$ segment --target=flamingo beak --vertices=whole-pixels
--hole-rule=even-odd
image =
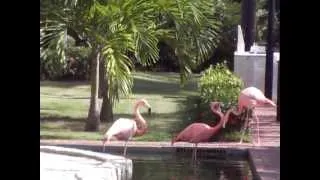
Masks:
[[[221,106],[220,102],[211,102],[210,104],[211,108],[212,108],[218,111],[221,111]]]
[[[223,123],[223,128],[225,128],[226,122],[226,120],[224,116]]]
[[[151,108],[148,108],[148,114],[151,115]]]
[[[151,115],[151,107],[147,102],[145,105],[148,109],[148,115]]]

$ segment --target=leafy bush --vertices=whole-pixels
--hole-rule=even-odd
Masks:
[[[223,110],[228,109],[229,107],[237,104],[237,100],[241,90],[243,89],[244,85],[243,81],[237,76],[230,71],[227,67],[225,62],[223,63],[218,63],[215,67],[211,66],[203,72],[203,74],[199,82],[198,86],[200,91],[200,95],[202,103],[208,103],[212,101],[218,101],[223,103]]]
[[[62,76],[63,74],[64,67],[66,66],[66,62],[62,60],[57,59],[56,56],[57,53],[53,51],[48,51],[48,58],[44,59],[40,57],[40,80],[44,80],[48,79],[49,80],[53,80],[57,78]]]
[[[57,53],[53,50],[49,51],[48,57],[45,59],[40,57],[40,80],[88,80],[90,75],[90,68],[89,59],[90,49],[81,47],[68,47],[66,54],[66,58],[63,60],[58,59]]]
[[[200,122],[208,124],[210,126],[215,126],[220,119],[217,115],[214,115],[209,106],[209,102],[218,101],[223,103],[222,109],[223,113],[232,106],[237,106],[237,100],[241,90],[243,89],[244,85],[243,81],[229,70],[225,62],[210,67],[204,71],[200,79],[198,84],[200,93],[200,96],[190,97],[187,98],[187,102],[183,103],[186,107],[185,108],[185,112],[182,117],[185,121],[181,122],[180,126],[185,127],[191,123],[196,122]],[[230,116],[230,119],[226,128],[221,129],[220,132],[211,138],[210,141],[231,141],[235,142],[240,140],[241,136],[240,130],[243,125],[243,121],[239,121],[239,117],[234,116]],[[250,136],[248,132],[246,132],[244,138],[244,142],[250,142]]]

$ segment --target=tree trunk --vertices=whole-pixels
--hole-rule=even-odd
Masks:
[[[106,93],[103,97],[103,100],[101,109],[100,118],[102,122],[113,122],[113,107],[111,102]]]
[[[113,120],[113,109],[112,104],[110,100],[107,95],[108,93],[108,84],[106,72],[105,65],[105,60],[103,59],[101,59],[100,64],[100,69],[99,67],[100,73],[100,79],[99,94],[99,98],[103,98],[103,100],[100,114],[100,118],[101,122],[112,122]]]
[[[106,80],[105,75],[106,77],[105,70],[105,66],[104,68],[105,64],[104,60],[101,56],[100,60],[99,73],[99,87],[98,96],[99,98],[103,98],[103,94],[106,88],[105,85],[105,78]]]
[[[250,51],[250,48],[253,44],[255,40],[256,29],[256,25],[255,21],[256,17],[255,12],[256,14],[256,0],[243,0],[241,3],[241,28],[243,29],[245,45],[245,51]]]
[[[90,105],[89,109],[88,116],[85,126],[85,131],[98,131],[99,129],[100,123],[99,110],[100,112],[98,101],[98,97],[99,77],[99,66],[100,52],[99,48],[93,48],[92,50],[91,69],[91,92]]]

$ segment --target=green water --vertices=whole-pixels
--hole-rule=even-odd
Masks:
[[[133,161],[133,176],[132,180],[253,180],[248,162],[246,160],[236,159],[198,159],[197,163],[192,163],[190,158],[185,157],[181,158],[177,157],[168,157],[154,156],[152,157],[132,157]]]

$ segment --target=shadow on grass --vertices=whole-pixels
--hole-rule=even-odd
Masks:
[[[90,97],[88,96],[80,96],[68,95],[64,95],[56,96],[49,93],[46,93],[40,92],[40,95],[45,95],[46,97],[53,98],[69,99],[90,99]]]
[[[136,78],[134,78],[134,85],[132,91],[135,94],[149,94],[168,95],[177,94],[179,91],[184,90],[192,91],[196,91],[196,86],[191,82],[183,88],[180,88],[180,85],[177,83],[163,82],[148,80]],[[177,98],[180,96],[175,96],[173,97]]]
[[[40,116],[40,122],[55,122],[59,121],[72,122],[85,122],[86,118],[80,117],[82,118],[77,118],[66,116]]]
[[[40,121],[58,121],[62,120],[67,121],[82,121],[86,119],[87,118],[82,117],[80,118],[76,118],[68,116],[50,116],[49,114],[45,113],[40,113]],[[158,119],[168,118],[173,117],[179,116],[185,112],[174,112],[172,113],[153,113],[150,115],[146,113],[141,113],[142,116],[149,121],[155,121]],[[119,118],[133,118],[133,114],[121,113],[116,113],[115,112],[114,117],[115,120]]]
[[[192,80],[186,83],[184,87],[182,89],[180,86],[179,82],[170,80],[158,80],[160,79],[151,75],[148,78],[144,79],[140,77],[134,77],[134,84],[132,90],[133,94],[148,94],[169,95],[176,94],[180,91],[182,90],[191,91],[196,91],[197,89],[196,81]],[[50,87],[67,88],[71,88],[77,86],[85,85],[89,85],[91,84],[87,81],[40,81],[40,87]],[[71,95],[69,96],[73,99],[86,99],[89,97],[72,97]],[[43,93],[41,94],[45,95],[47,94]],[[163,77],[161,78],[165,78],[164,74]],[[63,98],[67,98],[69,97],[65,97]]]
[[[45,87],[52,87],[65,88],[69,88],[77,86],[90,85],[90,82],[88,81],[40,81],[40,86]]]
[[[150,115],[146,113],[140,113],[145,118],[149,125],[150,129],[156,131],[160,129],[167,132],[167,133],[176,134],[178,133],[190,124],[196,122],[202,122],[207,123],[210,125],[214,125],[216,120],[215,119],[216,117],[209,112],[209,119],[202,120],[198,118],[202,108],[197,107],[199,103],[199,99],[195,96],[184,97],[186,98],[177,97],[173,100],[178,104],[178,110],[174,112],[170,113],[154,113],[154,112]],[[83,131],[84,124],[86,120],[86,117],[77,118],[66,116],[53,116],[45,112],[40,112],[40,122],[47,122],[52,123],[57,122],[62,124],[60,128],[63,129],[69,129],[77,131]],[[114,113],[114,120],[121,118],[132,118],[134,114],[130,113]],[[156,121],[163,121],[161,127],[156,127],[160,124]],[[209,110],[209,105],[205,108]],[[106,123],[112,123],[111,121]]]
[[[87,118],[85,117],[77,118],[66,116],[53,116],[43,115],[46,113],[42,113],[42,116],[40,116],[40,123],[44,124],[43,126],[40,127],[43,129],[62,129],[60,130],[67,129],[73,131],[82,131],[84,130],[84,126]],[[171,127],[171,124],[175,124],[176,121],[180,121],[176,118],[181,116],[182,112],[175,112],[173,113],[153,113],[149,115],[145,113],[141,113],[141,114],[146,120],[149,125],[149,128],[153,130],[159,129],[163,130],[164,129]],[[119,118],[129,118],[129,119],[133,118],[133,114],[117,113],[115,114],[114,115],[114,120],[117,120]],[[105,131],[113,122],[102,122],[100,128],[101,130]],[[163,127],[158,128],[159,124],[157,121],[163,121],[164,125],[162,125]],[[46,126],[45,124],[52,124],[50,125]]]
[[[40,107],[40,112],[41,110],[45,111],[54,110],[53,108],[49,108],[45,107],[47,108]],[[41,112],[40,115],[41,117]]]

